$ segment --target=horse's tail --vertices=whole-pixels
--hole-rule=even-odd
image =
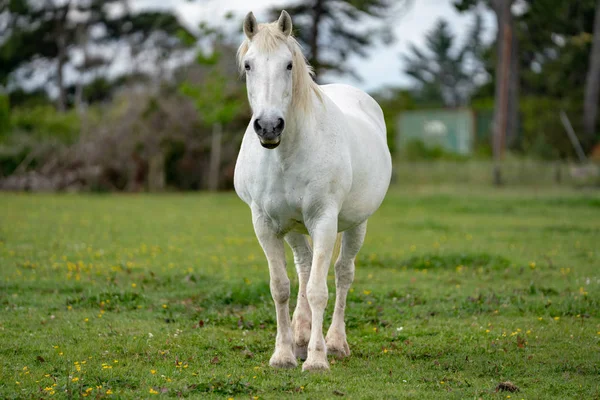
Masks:
[[[332,262],[335,263],[335,262],[339,256],[341,250],[342,238],[342,234],[341,232],[337,234],[336,240],[333,251],[332,256]],[[312,251],[312,240],[309,235],[308,238],[308,242],[311,249]]]

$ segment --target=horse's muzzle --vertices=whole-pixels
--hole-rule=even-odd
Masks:
[[[275,149],[280,143],[281,139],[281,135],[284,129],[285,125],[283,118],[256,118],[253,125],[254,129],[258,136],[262,146],[268,149]]]
[[[271,141],[266,141],[259,137],[260,142],[263,147],[269,149],[273,149],[279,146],[281,140],[281,136],[278,136],[275,140]]]

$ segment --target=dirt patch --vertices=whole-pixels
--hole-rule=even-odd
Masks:
[[[496,392],[502,391],[501,392],[509,391],[507,392],[516,392],[520,391],[520,389],[510,381],[505,381],[507,382],[500,382],[497,386],[495,390],[496,390]]]

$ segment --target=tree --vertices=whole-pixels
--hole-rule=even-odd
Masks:
[[[598,0],[516,0],[514,10],[512,36],[518,45],[518,53],[512,52],[511,62],[516,64],[518,80],[509,82],[518,85],[518,91],[521,97],[527,97],[528,104],[524,109],[529,110],[542,107],[532,107],[532,102],[538,101],[542,104],[556,104],[555,109],[548,111],[547,119],[556,120],[557,129],[551,132],[546,129],[540,129],[540,141],[547,139],[548,143],[558,143],[558,138],[549,138],[550,135],[565,135],[557,115],[559,108],[570,112],[570,116],[580,115],[584,118],[571,118],[576,132],[583,133],[580,138],[584,147],[589,149],[593,142],[597,126],[597,122],[591,122],[598,106],[597,99],[598,95],[593,95],[600,72],[591,72],[595,69],[593,57],[594,52],[593,39],[600,36],[600,31],[595,29],[595,22],[598,11]],[[467,10],[478,4],[493,6],[492,0],[462,0],[454,2],[460,10]],[[501,54],[497,52],[497,57],[490,57],[490,61],[496,61],[496,67],[488,68],[497,86],[500,78],[499,61]],[[564,157],[571,152],[571,148],[557,148],[553,150]],[[515,68],[511,63],[510,75]],[[522,112],[523,119],[527,116],[526,112]],[[523,130],[522,134],[532,134]],[[587,129],[583,122],[587,120]],[[544,126],[553,126],[550,122]]]
[[[584,109],[583,121],[585,137],[591,144],[596,138],[596,133],[598,106],[598,99],[600,87],[600,0],[599,0],[596,6],[596,11],[594,20],[593,43],[590,55],[590,59],[585,88]]]
[[[465,11],[473,8],[483,3],[492,9],[496,15],[497,25],[496,47],[497,51],[495,98],[494,125],[494,138],[493,142],[495,164],[494,169],[494,183],[498,186],[501,182],[501,177],[499,163],[507,139],[512,140],[517,136],[518,126],[519,80],[518,46],[519,44],[515,29],[514,17],[511,9],[515,0],[455,0],[454,4],[459,11]]]
[[[574,2],[563,0],[523,0],[520,14],[517,18],[517,33],[520,38],[521,93],[525,96],[534,96],[540,100],[544,97],[551,97],[557,106],[553,113],[557,113],[558,109],[570,110],[571,116],[580,115],[584,118],[571,118],[576,132],[580,133],[580,139],[584,147],[589,149],[593,143],[596,130],[595,113],[597,112],[598,82],[600,71],[593,72],[599,65],[594,66],[594,35],[599,36],[600,27],[595,28],[595,21],[599,12],[597,0],[581,0]],[[558,148],[554,150],[562,154],[571,153],[570,144],[568,149]],[[549,141],[557,141],[548,137],[552,132],[545,130],[545,135]],[[564,130],[560,130],[556,134],[565,135]],[[600,48],[596,47],[596,52],[600,52]],[[600,46],[599,40],[595,46]]]
[[[294,26],[294,33],[301,44],[306,50],[307,59],[314,69],[318,78],[328,71],[359,77],[346,63],[350,56],[355,55],[362,57],[367,57],[367,50],[381,40],[385,44],[391,43],[394,37],[390,21],[398,9],[409,4],[411,0],[312,0],[304,2],[294,2],[275,8],[269,9],[270,19],[277,19],[282,8],[287,10],[292,17]]]
[[[236,61],[223,59],[223,55],[230,57],[235,54],[233,46],[228,42],[226,33],[218,29],[202,24],[200,28],[204,39],[210,49],[207,53],[200,48],[196,58],[196,62],[205,74],[202,85],[193,85],[185,80],[180,86],[180,92],[191,98],[204,124],[212,127],[211,150],[209,168],[208,190],[215,191],[219,189],[223,126],[233,121],[239,113],[245,103],[243,93],[239,86],[239,81],[234,78],[238,72],[236,68],[230,69]],[[226,14],[227,19],[233,18],[233,14]]]
[[[442,103],[446,106],[455,107],[467,104],[471,95],[484,78],[485,72],[481,59],[483,47],[481,37],[483,25],[481,15],[476,14],[474,24],[465,44],[456,49],[454,35],[450,30],[447,22],[442,19],[426,37],[426,50],[419,49],[415,46],[411,45],[409,54],[403,56],[406,66],[404,71],[418,82],[417,96],[426,102]]]
[[[115,59],[106,53],[118,54],[118,49],[124,46],[128,48],[133,62],[144,56],[147,64],[159,69],[166,55],[185,44],[191,34],[180,24],[175,16],[165,11],[145,11],[132,14],[127,0],[47,0],[43,2],[31,0],[4,0],[0,15],[0,29],[3,38],[0,42],[0,83],[6,86],[10,92],[33,82],[50,90],[55,89],[58,93],[58,108],[64,110],[68,104],[65,71],[67,67],[79,72],[79,77],[84,83],[99,78],[92,72],[102,70],[106,76]]]
[[[522,73],[521,78],[522,94],[527,95],[540,95],[571,99],[583,98],[583,91],[579,92],[586,83],[594,24],[596,0],[581,0],[573,3],[563,0],[537,0],[524,2],[517,20],[517,34],[520,40],[519,62]]]

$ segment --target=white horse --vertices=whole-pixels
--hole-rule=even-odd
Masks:
[[[347,294],[354,277],[354,260],[364,240],[368,218],[377,210],[384,198],[391,179],[391,158],[386,139],[386,129],[381,108],[369,95],[351,86],[336,84],[320,86],[312,80],[312,70],[307,64],[295,39],[291,36],[292,20],[284,10],[277,22],[258,25],[252,12],[246,16],[243,26],[246,38],[238,50],[238,60],[241,70],[246,76],[248,96],[253,115],[243,139],[235,170],[234,184],[238,196],[250,206],[255,232],[267,258],[270,274],[270,287],[277,313],[277,332],[275,350],[269,365],[280,368],[297,366],[296,356],[304,360],[303,370],[325,370],[329,368],[327,354],[347,357],[350,353],[346,338],[344,316]],[[328,298],[327,277],[338,232],[342,232],[341,252],[335,263],[336,299],[332,323],[325,340],[323,336],[323,318]],[[299,281],[299,295],[291,324],[289,313],[290,283],[286,270],[284,239],[292,248]],[[312,248],[306,236],[312,237]]]

